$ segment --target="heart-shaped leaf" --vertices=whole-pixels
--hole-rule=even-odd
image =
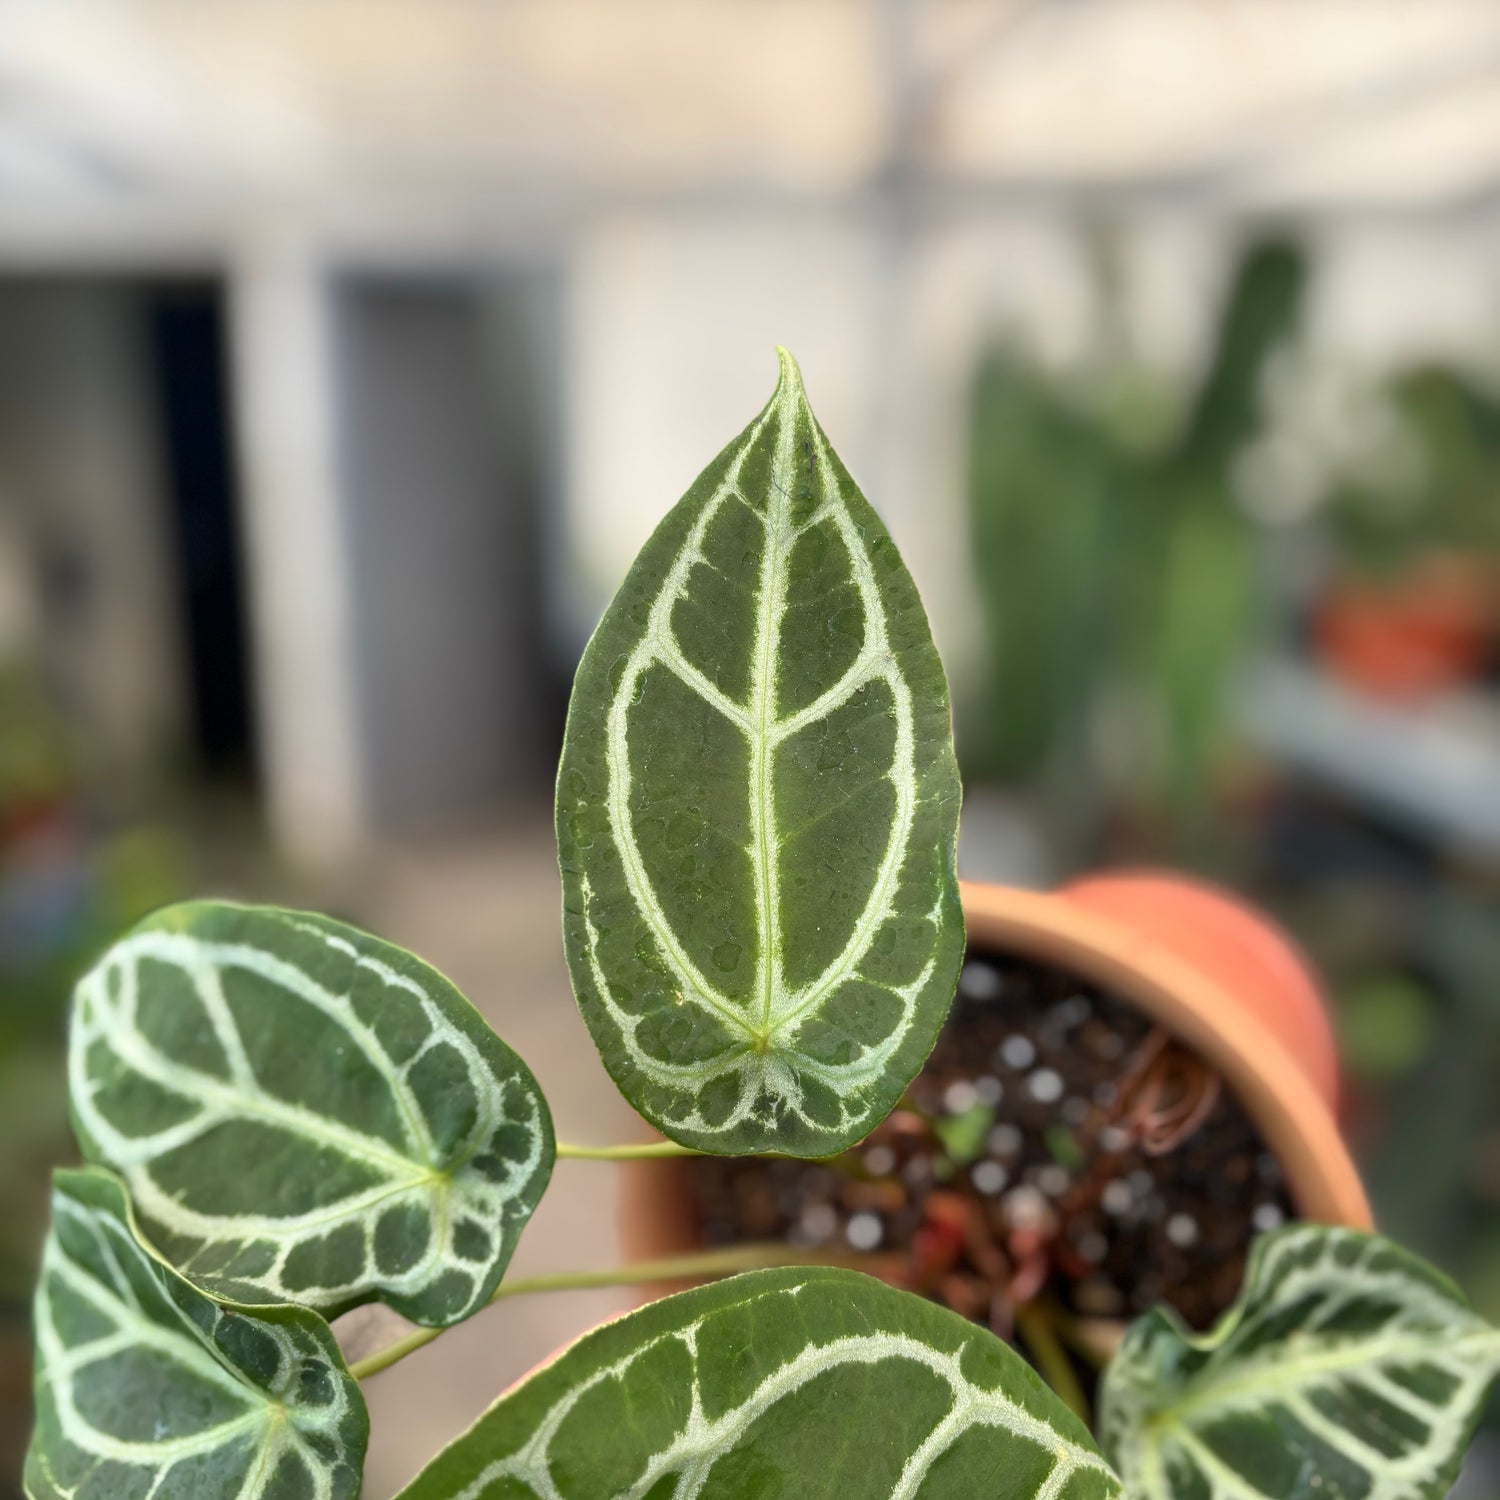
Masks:
[[[576,677],[556,798],[567,955],[580,1005],[611,1074],[632,1105],[671,1138],[709,1152],[828,1155],[856,1141],[887,1114],[930,1050],[953,994],[964,940],[953,859],[960,797],[945,678],[916,589],[887,532],[839,461],[812,415],[794,361],[781,350],[781,379],[767,408],[706,470],[649,539],[589,644]]]
[[[1196,1337],[1164,1310],[1136,1321],[1105,1377],[1100,1433],[1132,1496],[1144,1500],[1441,1500],[1451,1488],[1488,1385],[1500,1366],[1500,1336],[1472,1312],[1455,1286],[1421,1260],[1378,1236],[1301,1224],[1266,1236],[1254,1244],[1242,1297],[1211,1333]]]
[[[416,1322],[437,1326],[461,1320],[489,1299],[548,1180],[555,1152],[549,1111],[529,1070],[440,974],[401,949],[327,918],[272,909],[190,902],[155,914],[112,947],[77,987],[70,1043],[70,1084],[75,1124],[88,1157],[122,1174],[152,1243],[179,1269],[213,1294],[250,1303],[298,1301],[329,1315],[379,1297]]]
[[[36,1425],[24,1472],[30,1500],[352,1500],[358,1495],[369,1426],[364,1401],[324,1320],[300,1307],[221,1307],[147,1251],[132,1228],[127,1197],[118,1179],[97,1170],[56,1174],[52,1223],[35,1300]]]
[[[505,1396],[412,1483],[399,1500],[719,1500],[793,1495],[799,1500],[969,1500],[1003,1493],[1010,1500],[1097,1500],[1121,1494],[1117,1480],[1080,1423],[1011,1350],[988,1332],[936,1305],[853,1272],[818,1267],[753,1272],[664,1299],[586,1336]]]

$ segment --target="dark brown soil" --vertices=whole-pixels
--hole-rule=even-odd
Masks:
[[[1196,1327],[1207,1327],[1235,1298],[1251,1238],[1291,1215],[1279,1168],[1243,1111],[1207,1068],[1119,997],[1060,973],[1011,958],[970,955],[953,1010],[930,1059],[898,1110],[857,1148],[830,1162],[700,1158],[687,1164],[706,1245],[772,1239],[811,1249],[881,1252],[886,1273],[1010,1337],[1014,1307],[1040,1294],[1079,1318],[1131,1317],[1164,1300]]]

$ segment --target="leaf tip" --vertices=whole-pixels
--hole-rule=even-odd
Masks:
[[[786,347],[778,344],[774,347],[779,366],[779,375],[776,395],[780,396],[784,393],[793,397],[804,394],[800,369],[795,358]]]

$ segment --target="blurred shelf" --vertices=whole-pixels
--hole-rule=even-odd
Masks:
[[[1290,769],[1345,794],[1404,829],[1491,863],[1500,863],[1500,693],[1475,690],[1455,691],[1408,706],[1364,696],[1314,667],[1284,659],[1270,659],[1253,668],[1242,686],[1238,710],[1244,731],[1258,749]]]

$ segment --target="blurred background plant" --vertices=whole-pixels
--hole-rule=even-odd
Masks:
[[[989,659],[967,719],[966,759],[974,775],[1018,782],[1035,793],[1029,805],[1048,808],[1050,840],[1074,859],[1096,857],[1110,820],[1133,815],[1150,823],[1159,856],[1205,848],[1218,829],[1212,797],[1233,747],[1229,716],[1233,679],[1264,635],[1267,611],[1258,584],[1261,562],[1255,517],[1236,490],[1237,465],[1266,427],[1265,385],[1272,358],[1296,333],[1304,269],[1300,254],[1287,244],[1252,250],[1241,266],[1220,321],[1208,370],[1196,392],[1164,390],[1107,319],[1082,368],[1051,378],[1014,349],[1002,347],[989,356],[977,375],[971,426],[971,519]]]

